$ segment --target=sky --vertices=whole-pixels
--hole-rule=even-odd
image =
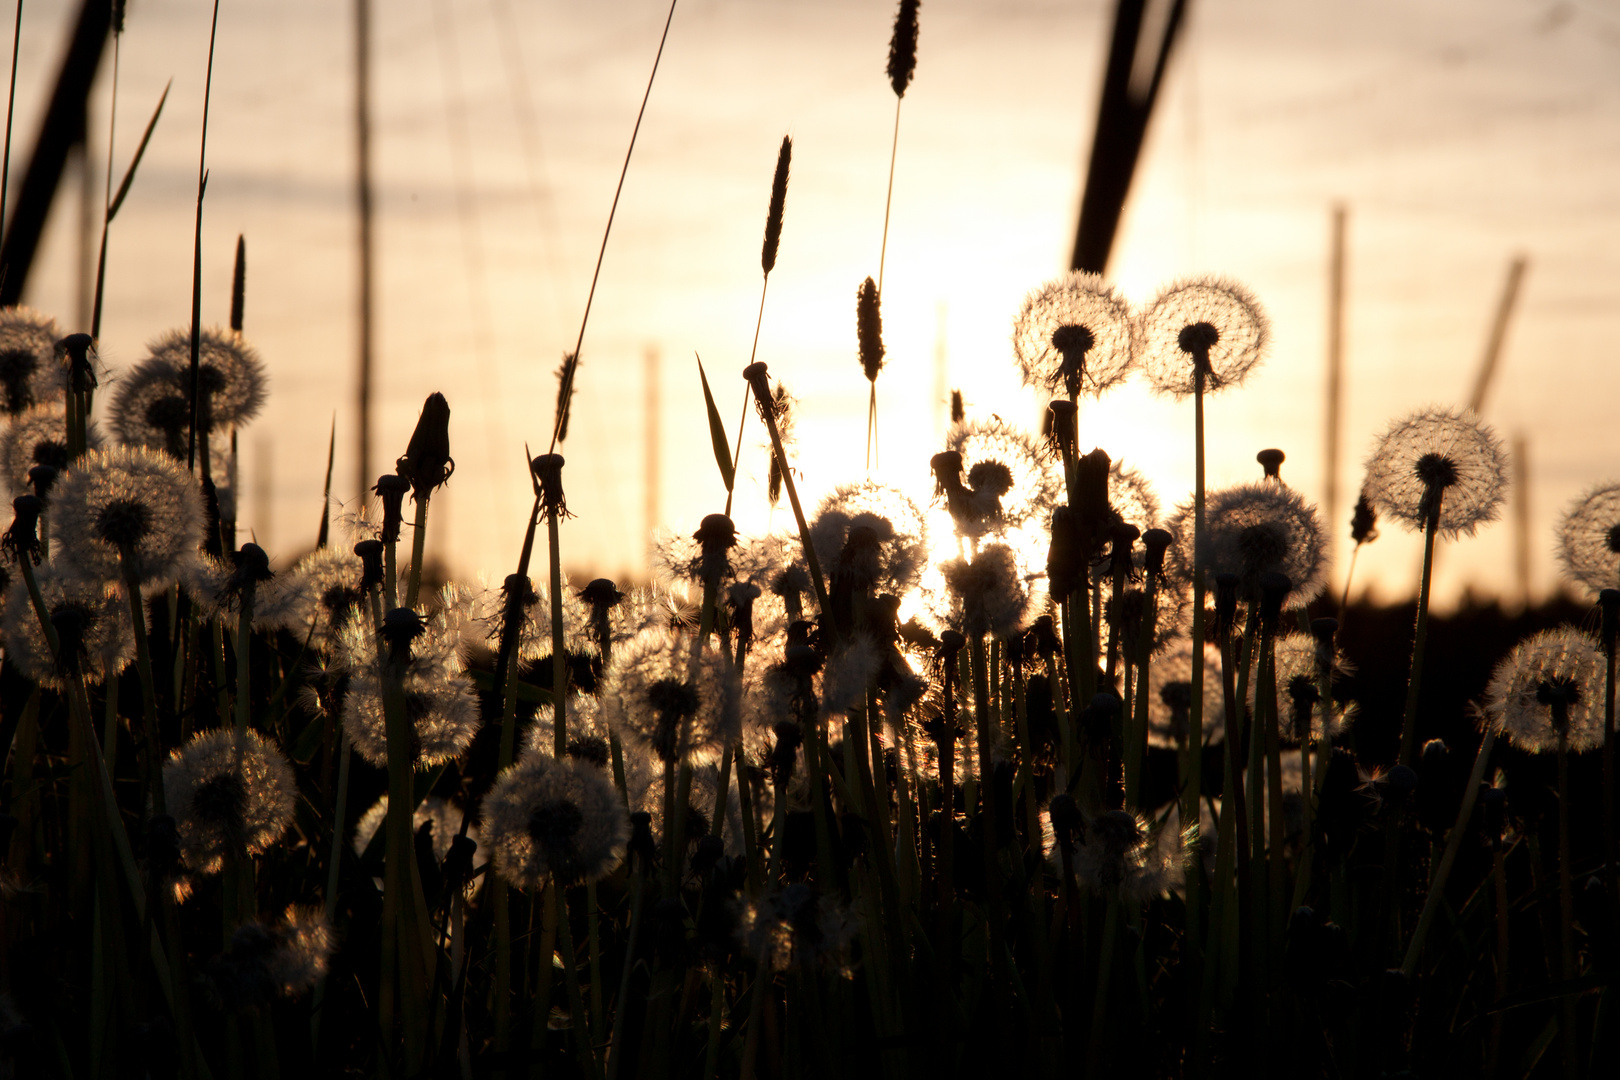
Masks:
[[[1522,440],[1527,478],[1500,522],[1442,549],[1435,586],[1442,606],[1472,592],[1518,599],[1513,516],[1525,494],[1533,597],[1559,588],[1553,529],[1567,505],[1592,485],[1620,478],[1620,426],[1612,422],[1620,315],[1620,2],[1193,0],[1150,127],[1108,274],[1137,304],[1184,275],[1215,272],[1245,283],[1263,302],[1275,332],[1265,365],[1208,405],[1210,486],[1257,479],[1256,450],[1283,447],[1285,479],[1315,500],[1323,493],[1330,222],[1335,205],[1347,212],[1344,406],[1338,487],[1349,502],[1376,434],[1414,409],[1467,401],[1511,259],[1529,262],[1483,417],[1509,442]],[[657,372],[657,523],[685,533],[726,501],[709,443],[694,355],[701,356],[727,424],[734,424],[758,319],[758,357],[798,395],[799,480],[806,502],[864,475],[867,386],[855,353],[855,289],[878,265],[896,100],[884,74],[893,5],[849,0],[680,0],[625,183],[586,328],[565,472],[569,497],[563,563],[577,576],[644,576],[648,541],[648,371]],[[576,337],[620,168],[669,7],[653,0],[391,0],[374,5],[373,119],[379,265],[375,468],[401,454],[425,395],[442,390],[451,404],[455,477],[434,501],[427,548],[459,576],[504,576],[515,562],[530,501],[523,451],[543,452],[553,416],[556,366]],[[942,388],[962,390],[969,414],[1034,425],[1045,403],[1019,385],[1009,334],[1023,296],[1067,268],[1113,6],[1099,2],[927,0],[922,9],[917,74],[901,105],[882,301],[888,364],[878,381],[878,477],[929,497],[928,458],[942,445]],[[270,371],[269,405],[241,434],[242,523],[283,563],[314,543],[330,425],[337,425],[336,496],[355,505],[356,293],[352,5],[324,0],[222,1],[214,62],[203,234],[205,323],[226,320],[235,237],[248,248],[247,332]],[[166,82],[170,98],[110,240],[102,357],[114,371],[140,360],[146,341],[189,320],[193,220],[211,2],[132,0],[120,51],[114,162],[121,173]],[[1194,474],[1191,403],[1154,397],[1139,380],[1080,411],[1080,439],[1147,473],[1167,508],[1187,498]],[[76,5],[35,0],[23,11],[13,163],[25,161]],[[54,210],[26,300],[71,325],[82,319],[80,191],[69,183]],[[1357,560],[1354,588],[1391,601],[1414,591],[1422,544],[1390,523]],[[764,498],[767,454],[756,422],[745,436],[733,516],[746,532],[792,524]],[[760,242],[777,148],[785,133],[795,146],[780,255],[761,306]],[[91,209],[105,182],[113,60],[109,49],[92,108]]]

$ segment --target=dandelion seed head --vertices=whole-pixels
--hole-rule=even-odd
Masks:
[[[1536,633],[1520,642],[1498,666],[1487,685],[1483,710],[1485,722],[1521,749],[1534,753],[1556,751],[1562,733],[1570,750],[1578,753],[1602,745],[1604,724],[1602,687],[1606,660],[1596,642],[1571,626]],[[1561,734],[1556,720],[1559,711],[1565,712],[1567,724]]]
[[[993,417],[983,421],[964,422],[953,426],[947,437],[947,450],[959,455],[961,467],[968,481],[960,493],[947,492],[947,506],[959,534],[969,537],[996,535],[1034,521],[1044,521],[1061,497],[1061,485],[1048,465],[1048,456],[1038,442],[1028,434]]]
[[[1620,586],[1620,483],[1605,483],[1591,489],[1568,508],[1558,528],[1558,554],[1567,577],[1594,593]]]
[[[279,749],[252,729],[238,734],[232,729],[222,729],[199,734],[183,747],[174,751],[162,770],[166,804],[178,827],[185,861],[196,873],[216,874],[223,865],[228,845],[237,844],[249,855],[261,854],[278,840],[291,822],[297,791],[292,771]]]
[[[13,415],[8,426],[0,437],[0,462],[12,494],[21,494],[32,490],[30,473],[36,466],[48,466],[60,473],[67,469],[69,462],[66,440],[66,411],[64,402],[52,401],[33,406]],[[87,447],[92,450],[101,448],[102,438],[95,421],[90,421],[86,428]]]
[[[1262,358],[1269,340],[1269,323],[1256,298],[1243,286],[1225,278],[1209,276],[1178,281],[1165,288],[1141,313],[1138,328],[1142,366],[1155,392],[1183,397],[1196,391],[1196,365],[1204,363],[1206,392],[1241,383]]]
[[[850,975],[847,952],[859,927],[851,913],[835,902],[819,896],[809,884],[796,882],[760,898],[741,900],[737,914],[737,935],[746,952],[772,971],[782,971],[794,967],[805,971],[828,966],[846,976]]]
[[[858,530],[864,529],[872,542],[869,553],[871,564],[861,576],[860,591],[887,592],[900,596],[914,588],[927,562],[927,528],[922,510],[896,487],[869,480],[856,484],[840,486],[823,499],[809,529],[820,564],[836,572]]]
[[[1005,544],[989,544],[981,548],[971,562],[963,558],[951,560],[940,567],[950,600],[949,611],[942,620],[970,637],[982,635],[1004,637],[1019,630],[1029,606],[1029,596],[1024,573],[1015,552]]]
[[[1321,678],[1318,641],[1311,635],[1303,633],[1286,633],[1277,636],[1273,644],[1275,679],[1281,716],[1280,735],[1285,745],[1298,745],[1299,733],[1294,730],[1290,702],[1291,689],[1298,681],[1315,687]],[[1336,739],[1350,727],[1358,714],[1354,702],[1334,700],[1325,705],[1318,700],[1312,711],[1312,738],[1317,741]],[[1330,683],[1354,674],[1355,666],[1335,650],[1331,660]],[[1249,691],[1250,715],[1256,708],[1257,680],[1251,676]]]
[[[86,680],[96,684],[128,667],[134,658],[135,646],[127,601],[121,587],[109,587],[65,573],[48,563],[34,572],[47,611],[53,618],[69,611],[78,622],[76,645],[80,667]],[[64,689],[64,675],[45,639],[24,581],[19,578],[9,586],[0,619],[7,660],[32,680],[49,689]]]
[[[1013,325],[1014,354],[1025,385],[1076,401],[1082,395],[1097,397],[1126,379],[1135,356],[1135,322],[1128,302],[1098,275],[1082,271],[1073,271],[1038,288],[1027,296]]]
[[[57,343],[60,336],[55,320],[25,306],[0,307],[0,404],[6,413],[14,415],[65,394],[67,371],[57,360]]]
[[[1285,603],[1291,609],[1304,607],[1324,590],[1326,581],[1326,545],[1316,509],[1294,490],[1276,482],[1263,481],[1211,492],[1206,499],[1207,570],[1212,574],[1231,573],[1239,578],[1239,598],[1251,604],[1259,602],[1262,574],[1275,573],[1285,575],[1293,585]],[[1170,551],[1171,570],[1180,581],[1191,582],[1194,565],[1194,507],[1190,501],[1179,508],[1168,524],[1176,539]]]
[[[657,628],[642,632],[614,652],[612,666],[605,674],[600,701],[608,723],[626,743],[634,742],[666,762],[704,763],[716,757],[737,734],[740,723],[740,688],[726,656],[718,650],[703,648],[694,666],[690,641]]]
[[[1436,533],[1447,538],[1473,534],[1477,527],[1498,517],[1507,484],[1507,457],[1499,438],[1470,412],[1446,408],[1422,409],[1392,424],[1378,440],[1368,460],[1364,494],[1379,511],[1396,519],[1412,531],[1425,529],[1434,497],[1441,501]]]
[[[220,327],[208,327],[201,330],[199,344],[199,383],[207,389],[209,412],[213,427],[219,429],[242,425],[257,415],[266,400],[267,382],[263,364],[257,353],[237,331]],[[190,402],[190,328],[170,330],[148,344],[149,357],[167,366],[186,380],[178,385],[185,399]]]
[[[462,832],[465,814],[462,808],[440,796],[431,795],[421,801],[413,813],[412,826],[413,835],[425,826],[429,827],[434,856],[441,864],[448,857],[453,842]],[[362,855],[378,835],[386,820],[389,802],[388,796],[385,792],[361,817],[355,826],[351,846],[356,855]],[[467,822],[465,835],[476,844],[472,858],[474,869],[485,864],[487,855],[477,823]],[[469,885],[469,891],[473,891],[479,878]]]
[[[1150,746],[1178,749],[1186,746],[1192,694],[1192,641],[1183,638],[1161,657],[1154,660],[1149,668],[1148,689],[1148,741]],[[1224,740],[1224,698],[1220,649],[1206,643],[1204,650],[1202,741],[1207,747]]]
[[[429,767],[454,759],[470,744],[482,721],[477,697],[464,674],[461,638],[453,618],[445,618],[441,611],[420,625],[421,633],[413,641],[401,675],[415,767]],[[378,637],[367,618],[351,618],[337,632],[337,651],[350,677],[343,703],[342,722],[355,750],[369,762],[382,768],[387,766],[387,733],[383,677],[379,662]]]
[[[512,885],[534,891],[552,880],[561,886],[592,882],[610,873],[622,861],[629,836],[629,817],[610,781],[596,767],[531,754],[501,773],[483,802],[482,815],[496,870]]]
[[[57,483],[51,504],[56,540],[52,553],[66,570],[103,582],[121,579],[120,561],[142,585],[156,585],[172,578],[197,548],[201,538],[202,515],[199,491],[192,476],[164,455],[140,448],[116,447],[87,454]]]

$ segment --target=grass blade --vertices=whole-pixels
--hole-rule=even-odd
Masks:
[[[172,82],[172,78],[165,88],[144,132],[133,158],[107,211],[106,220],[110,223],[117,213],[131,186],[137,170],[162,111]]]
[[[728,494],[733,490],[735,474],[731,459],[729,443],[723,423],[716,406],[699,357],[697,359],[704,396],[714,455]]]

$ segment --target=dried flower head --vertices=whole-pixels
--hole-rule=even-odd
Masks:
[[[629,836],[629,817],[610,781],[595,767],[532,754],[501,773],[483,802],[482,814],[496,869],[511,885],[534,891],[553,879],[561,886],[592,882],[610,873],[622,861]]]
[[[1262,573],[1284,574],[1293,585],[1285,604],[1291,609],[1307,606],[1325,588],[1326,546],[1316,511],[1297,491],[1274,482],[1263,481],[1211,492],[1206,501],[1207,570],[1212,574],[1231,573],[1239,577],[1239,598],[1250,604],[1259,602]],[[1168,524],[1176,540],[1170,550],[1172,571],[1181,580],[1190,582],[1194,566],[1194,507],[1190,502],[1181,506]]]
[[[1135,354],[1135,324],[1128,301],[1098,275],[1085,271],[1073,271],[1038,288],[1027,296],[1012,329],[1014,353],[1024,384],[1076,402],[1085,394],[1096,398],[1128,377]]]
[[[186,746],[173,752],[162,773],[168,810],[178,824],[185,861],[194,870],[207,875],[219,871],[231,846],[248,855],[260,854],[278,840],[292,820],[297,791],[292,769],[274,745],[256,732],[223,729],[197,734]]]
[[[66,370],[57,364],[57,342],[60,335],[54,319],[25,307],[0,307],[0,405],[6,413],[13,415],[62,395],[66,384]]]
[[[856,921],[840,906],[819,896],[809,884],[796,882],[779,891],[741,903],[737,920],[737,936],[747,953],[770,970],[783,971],[792,968],[811,972],[818,966],[829,966],[844,974],[850,973],[846,955],[858,928]]]
[[[1203,370],[1205,392],[1241,383],[1262,358],[1269,339],[1269,324],[1255,297],[1244,287],[1225,278],[1211,276],[1180,280],[1165,288],[1142,312],[1139,325],[1141,362],[1154,391],[1183,397],[1197,390],[1197,372]]]
[[[1029,604],[1029,597],[1024,574],[1012,549],[1002,544],[990,544],[981,548],[972,561],[960,557],[946,563],[940,568],[953,603],[947,622],[969,637],[981,636],[1004,637],[1020,629]]]
[[[160,583],[173,577],[198,547],[202,532],[201,502],[195,479],[166,455],[137,447],[116,447],[87,454],[56,484],[51,505],[56,539],[53,554],[64,569],[100,581],[118,580],[125,571],[142,585]]]
[[[947,437],[947,452],[959,455],[960,472],[955,478],[935,473],[958,534],[969,538],[999,534],[1037,520],[1044,522],[1061,497],[1061,484],[1049,466],[1046,452],[1034,438],[996,418],[955,424]]]
[[[1595,593],[1620,586],[1620,483],[1606,483],[1591,489],[1566,511],[1558,530],[1559,554],[1566,576]]]
[[[1279,732],[1284,745],[1298,745],[1299,734],[1294,725],[1294,703],[1304,687],[1318,688],[1321,675],[1319,663],[1321,650],[1316,639],[1306,633],[1288,633],[1276,637],[1273,648],[1280,723]],[[1311,728],[1313,741],[1336,739],[1347,730],[1355,719],[1357,712],[1355,702],[1332,700],[1325,709],[1316,692],[1309,695],[1313,700]],[[1354,674],[1353,664],[1336,651],[1331,658],[1330,684]],[[1253,715],[1258,680],[1251,675],[1249,708]]]
[[[903,595],[917,584],[927,558],[927,532],[922,510],[896,487],[869,480],[854,485],[841,485],[823,499],[809,530],[820,564],[837,579],[841,571],[856,579],[856,589]]]
[[[49,466],[60,473],[68,469],[69,457],[66,442],[66,410],[64,401],[54,401],[33,406],[12,416],[10,423],[0,437],[0,463],[12,494],[31,491],[30,471],[37,466]],[[103,443],[97,424],[92,421],[86,427],[88,449],[99,449]]]
[[[689,639],[655,628],[639,634],[614,652],[612,666],[605,674],[600,701],[608,722],[625,743],[642,747],[663,762],[696,764],[714,759],[738,733],[741,713],[740,685],[724,652],[704,647],[695,658]]]
[[[76,666],[88,682],[97,683],[127,667],[134,658],[135,647],[127,600],[121,588],[63,574],[53,563],[36,570],[36,581],[65,654],[62,666],[52,654],[35,613],[25,582],[19,579],[9,587],[1,620],[6,659],[28,677],[46,688],[62,689],[64,674]]]
[[[1379,438],[1368,461],[1364,493],[1379,510],[1397,519],[1410,530],[1423,530],[1438,506],[1437,534],[1447,538],[1473,534],[1477,526],[1496,519],[1503,501],[1507,480],[1507,457],[1498,436],[1468,411],[1437,407],[1420,410],[1395,423]]]
[[[1484,707],[1485,721],[1521,749],[1536,753],[1556,750],[1562,738],[1570,751],[1581,752],[1602,744],[1604,725],[1602,688],[1606,663],[1597,643],[1571,626],[1537,633],[1519,643],[1497,668],[1487,686]]]
[[[282,579],[289,579],[289,587],[305,600],[303,615],[293,633],[300,636],[310,634],[316,646],[329,647],[336,632],[352,618],[359,615],[364,596],[362,589],[364,563],[358,555],[341,547],[329,547],[315,551],[301,559]]]

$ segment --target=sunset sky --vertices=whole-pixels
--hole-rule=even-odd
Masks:
[[[1558,586],[1551,531],[1565,505],[1593,483],[1620,478],[1620,371],[1620,2],[1389,0],[1351,5],[1293,0],[1193,1],[1128,202],[1109,275],[1138,303],[1176,276],[1215,271],[1245,282],[1264,302],[1276,333],[1266,365],[1209,406],[1211,486],[1258,478],[1257,449],[1285,448],[1284,477],[1314,499],[1322,491],[1329,220],[1335,202],[1349,209],[1345,421],[1339,485],[1352,499],[1373,437],[1393,418],[1425,405],[1466,401],[1510,259],[1522,252],[1530,265],[1484,418],[1529,447],[1532,588],[1540,596]],[[765,306],[758,356],[799,395],[799,466],[807,499],[862,475],[867,397],[855,350],[855,288],[877,268],[895,100],[883,72],[894,5],[846,0],[681,0],[626,183],[585,340],[567,466],[566,565],[580,574],[645,575],[644,376],[649,351],[661,358],[661,517],[684,532],[725,500],[708,442],[693,354],[701,353],[728,425],[735,422],[760,293],[760,240],[778,142],[789,133],[795,150],[780,257]],[[450,400],[456,475],[435,508],[428,547],[460,576],[511,571],[529,502],[522,445],[543,451],[555,398],[554,368],[575,337],[620,164],[668,7],[661,0],[387,0],[375,4],[375,139],[379,241],[377,469],[402,452],[424,396],[441,389]],[[927,459],[939,446],[938,357],[971,413],[1036,424],[1043,402],[1019,387],[1008,338],[1022,296],[1067,267],[1113,5],[1053,0],[928,0],[922,7],[918,70],[902,109],[883,308],[890,363],[878,381],[882,477],[928,495]],[[243,523],[284,560],[313,543],[329,425],[336,413],[339,495],[354,500],[355,287],[351,5],[325,0],[221,3],[210,118],[203,285],[205,322],[225,321],[234,238],[245,233],[250,260],[246,328],[271,370],[271,403],[242,435]],[[133,0],[123,41],[115,160],[121,172],[167,79],[171,98],[111,238],[102,356],[114,370],[140,359],[144,341],[189,319],[193,203],[210,5],[202,0]],[[1140,381],[1081,411],[1081,439],[1148,473],[1167,507],[1186,497],[1192,480],[1192,405],[1151,396]],[[31,2],[24,11],[13,170],[25,162],[76,4]],[[65,184],[27,300],[78,329],[78,191]],[[1512,524],[1506,519],[1441,557],[1438,593],[1514,594]],[[1414,588],[1421,544],[1392,525],[1361,557],[1356,580],[1390,600]],[[791,524],[784,510],[770,521],[757,423],[745,441],[735,516],[745,531]],[[111,49],[92,116],[94,199],[104,183]]]

